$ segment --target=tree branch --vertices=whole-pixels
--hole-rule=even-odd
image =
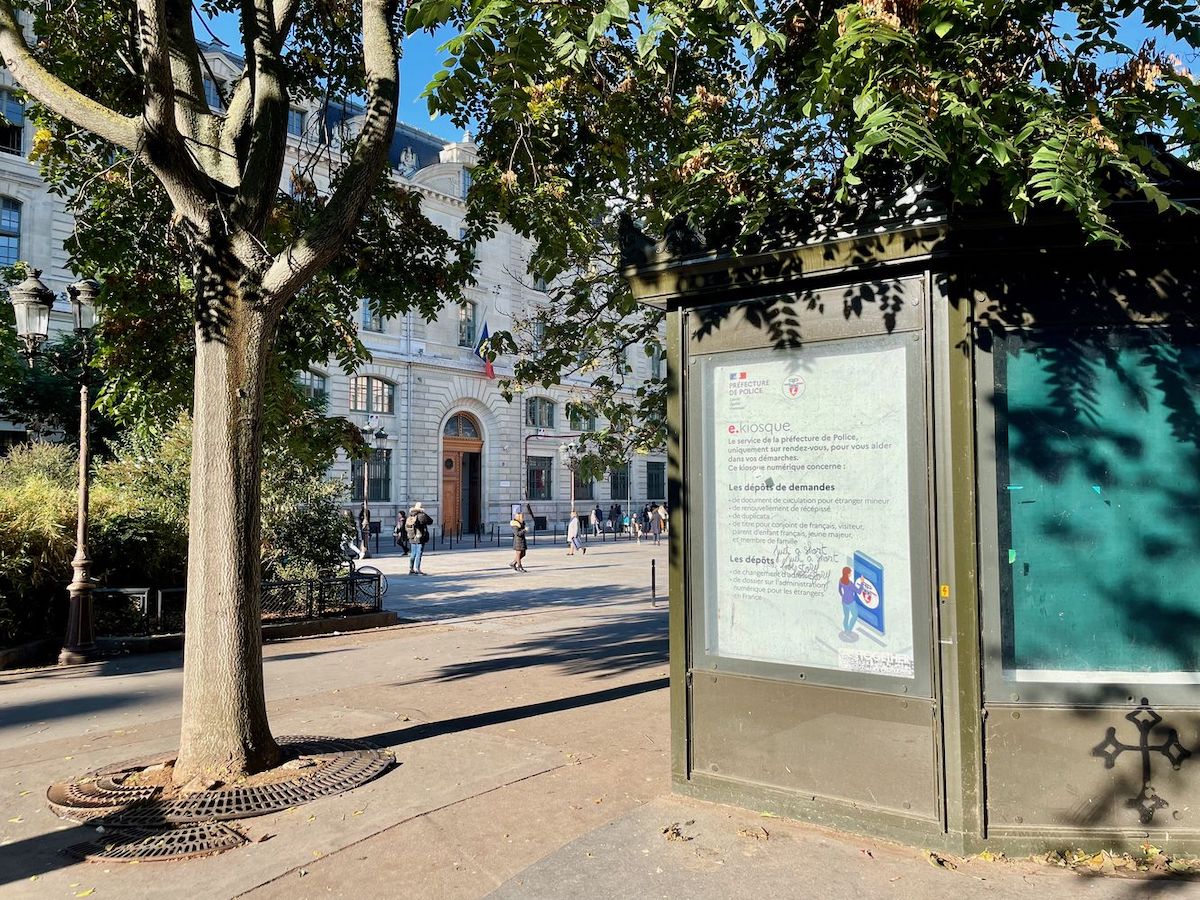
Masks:
[[[0,0],[0,56],[13,78],[31,95],[53,112],[108,141],[132,152],[138,152],[143,138],[142,124],[137,118],[124,116],[80,93],[47,70],[33,57],[9,0]]]
[[[192,22],[192,0],[166,0],[167,35],[169,46],[171,75],[175,88],[175,119],[177,128],[190,145],[200,166],[209,177],[231,187],[236,184],[236,167],[233,160],[222,156],[219,145],[220,123],[210,110],[204,88],[204,78],[201,68],[201,57]]]
[[[363,56],[368,98],[361,132],[350,160],[340,175],[337,187],[312,226],[291,245],[276,256],[263,278],[263,295],[280,308],[322,268],[334,258],[357,223],[383,170],[395,132],[399,81],[396,39],[392,29],[396,0],[363,0]]]
[[[252,83],[253,107],[238,193],[232,208],[232,215],[242,227],[255,234],[259,233],[278,193],[287,143],[287,119],[289,107],[285,73],[280,51],[283,42],[276,37],[274,12],[269,0],[243,0],[243,36],[249,52],[248,63]]]
[[[174,120],[175,110],[175,86],[172,78],[164,0],[136,0],[136,23],[139,52],[146,84],[144,92],[144,116],[151,132],[163,140],[172,141],[180,136]]]
[[[243,172],[248,151],[256,101],[256,83],[250,68],[253,63],[252,54],[247,57],[245,69],[230,96],[220,134],[221,151],[224,157],[237,160],[238,173]],[[286,38],[294,23],[300,0],[279,0],[272,9],[273,27],[273,38],[269,49],[276,55],[281,54]]]

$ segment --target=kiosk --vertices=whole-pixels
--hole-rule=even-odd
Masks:
[[[1019,227],[999,217],[955,218],[918,205],[893,218],[765,242],[761,252],[734,256],[683,232],[656,246],[626,230],[626,274],[639,301],[666,309],[668,322],[672,761],[676,791],[954,852],[1128,846],[1146,842],[1200,851],[1200,343],[1197,339],[1200,217],[1161,216],[1133,199],[1115,205],[1130,245],[1084,246],[1071,222],[1046,218]],[[1163,187],[1184,198],[1200,197],[1198,174],[1169,159]]]

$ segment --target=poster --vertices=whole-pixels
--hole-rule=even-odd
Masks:
[[[709,498],[714,504],[709,587],[709,652],[719,656],[906,678],[914,678],[905,348],[879,349],[877,343],[855,350],[844,344],[809,348],[791,357],[710,368],[715,430],[710,447]]]

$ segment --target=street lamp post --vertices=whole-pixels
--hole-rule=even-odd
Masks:
[[[573,441],[559,445],[559,452],[563,460],[564,466],[568,470],[570,478],[570,515],[575,516],[575,474],[579,464],[578,449]]]
[[[89,354],[89,338],[95,323],[95,301],[99,291],[99,283],[89,279],[70,285],[68,291],[76,335],[80,338],[83,357],[80,381],[80,441],[79,445],[76,552],[72,561],[74,576],[68,587],[69,597],[68,626],[58,662],[63,665],[87,662],[95,656],[94,617],[88,546],[89,480],[89,422],[90,402],[86,371]],[[16,330],[31,368],[40,347],[48,337],[49,315],[55,300],[54,294],[40,279],[40,270],[33,269],[24,281],[10,289],[10,301],[14,307]]]
[[[74,321],[74,331],[81,341],[82,362],[80,378],[80,428],[77,518],[77,547],[72,563],[74,577],[68,588],[70,604],[66,637],[59,656],[59,665],[76,664],[89,661],[95,656],[93,586],[90,571],[91,560],[88,551],[89,485],[90,453],[89,440],[90,420],[90,401],[87,377],[91,332],[95,325],[95,302],[100,286],[95,280],[87,279],[70,285],[67,290]]]
[[[361,522],[362,556],[366,559],[369,555],[370,518],[369,497],[369,471],[370,463],[375,451],[381,448],[388,435],[378,423],[374,416],[368,418],[367,423],[359,429],[372,452],[364,461],[363,470],[363,488],[362,505],[360,514]]]

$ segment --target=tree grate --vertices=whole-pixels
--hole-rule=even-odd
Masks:
[[[257,785],[228,785],[172,799],[162,799],[162,787],[122,784],[130,775],[171,760],[172,756],[130,761],[90,772],[73,781],[52,785],[46,794],[50,807],[61,817],[104,827],[106,839],[80,844],[68,851],[83,859],[114,861],[127,860],[174,859],[220,852],[245,842],[238,831],[215,823],[277,812],[352,789],[380,775],[394,764],[394,756],[364,741],[308,736],[285,736],[278,739],[284,763],[302,759],[311,764],[282,781]]]
[[[247,838],[236,828],[221,823],[207,822],[164,828],[140,828],[122,826],[104,834],[102,838],[73,845],[66,849],[66,853],[80,860],[100,862],[133,862],[183,859],[216,854],[247,844]]]

